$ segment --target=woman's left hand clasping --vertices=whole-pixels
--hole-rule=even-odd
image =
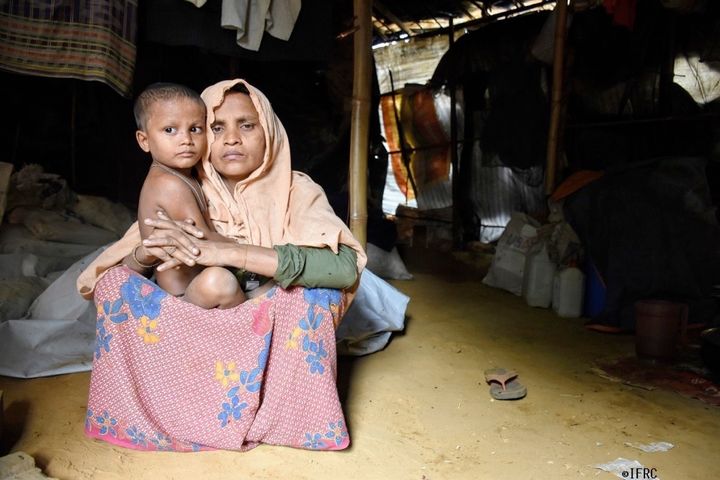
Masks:
[[[181,265],[194,266],[200,251],[194,242],[196,238],[203,238],[204,234],[200,229],[194,226],[190,219],[183,222],[172,221],[163,211],[158,211],[158,219],[146,218],[143,223],[154,228],[150,236],[143,241],[143,246],[156,252],[159,247],[165,254],[157,255],[164,262],[157,267],[160,272]]]

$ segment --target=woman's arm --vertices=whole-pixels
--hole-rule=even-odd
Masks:
[[[272,278],[285,289],[291,285],[300,285],[306,287],[317,287],[343,289],[351,287],[357,281],[357,253],[347,245],[339,244],[338,255],[328,248],[303,247],[289,244],[273,247],[278,255],[278,267]]]
[[[197,264],[205,266],[221,266],[237,268],[275,279],[284,288],[291,285],[343,289],[351,286],[357,281],[357,254],[353,249],[345,245],[340,245],[338,255],[328,248],[318,248],[298,246],[292,244],[276,246],[272,248],[240,244],[230,241],[204,240],[202,232],[190,225],[172,221],[168,219],[145,219],[146,224],[156,228],[156,233],[142,242],[145,247],[162,248],[167,252],[169,246],[174,262],[166,262],[157,267],[159,272],[172,267],[180,262],[190,266]],[[193,248],[197,248],[200,252],[198,256],[186,254]],[[182,244],[183,248],[171,249]]]
[[[147,249],[152,255],[159,251],[159,258],[164,261],[157,267],[157,271],[163,271],[181,264],[192,266],[196,265],[233,267],[254,272],[267,277],[272,277],[277,268],[277,253],[271,248],[239,244],[229,239],[216,235],[207,235],[191,223],[171,221],[163,212],[158,212],[158,219],[148,218],[144,220],[145,224],[154,228],[153,233],[142,242],[143,248]]]
[[[181,265],[192,266],[199,251],[188,239],[175,235],[167,236],[162,236],[166,231],[161,231],[156,234],[161,236],[159,240],[154,232],[149,238],[155,238],[155,243],[145,244],[145,242],[138,243],[128,255],[121,262],[126,266],[138,273],[147,276],[151,273],[153,268],[157,266],[160,271],[169,269]],[[186,220],[185,226],[200,236],[204,235],[203,231],[196,228],[192,220]],[[163,211],[157,211],[158,216],[162,218],[168,218]]]
[[[134,248],[132,252],[125,257],[122,261],[123,264],[134,271],[144,276],[148,276],[152,269],[158,262],[158,258],[147,252],[143,245],[139,244]]]
[[[278,266],[278,254],[274,249],[264,247],[242,244],[231,241],[198,240],[194,241],[200,251],[195,263],[205,266],[214,266],[233,267],[242,270],[250,271],[265,277],[273,277]]]

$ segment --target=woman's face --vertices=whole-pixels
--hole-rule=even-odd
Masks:
[[[211,126],[215,139],[210,148],[210,160],[215,169],[224,177],[232,191],[237,183],[245,179],[254,171],[262,165],[265,151],[265,141],[264,130],[260,124],[259,115],[248,95],[241,93],[231,92],[225,96],[223,102],[215,111],[215,120]]]

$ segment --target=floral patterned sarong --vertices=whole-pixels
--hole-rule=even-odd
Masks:
[[[227,310],[206,310],[169,295],[152,282],[124,267],[116,267],[107,272],[96,286],[95,299],[98,312],[95,351],[85,427],[87,435],[125,447],[144,450],[194,451],[208,449],[248,450],[262,443],[323,450],[341,450],[350,444],[336,385],[335,325],[342,314],[344,296],[338,290],[275,287],[264,295]]]

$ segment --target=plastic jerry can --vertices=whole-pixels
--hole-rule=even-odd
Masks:
[[[582,312],[584,292],[584,274],[578,267],[567,267],[555,273],[553,291],[552,308],[559,316],[564,317],[572,318],[580,316]]]
[[[606,302],[606,286],[597,266],[588,258],[585,264],[586,279],[585,284],[585,290],[583,310],[583,315],[590,318],[596,318],[604,311]]]
[[[550,259],[548,254],[546,244],[542,248],[531,253],[527,256],[524,270],[522,295],[526,302],[529,306],[546,308],[550,307],[552,300],[554,277],[556,270],[556,266]]]

